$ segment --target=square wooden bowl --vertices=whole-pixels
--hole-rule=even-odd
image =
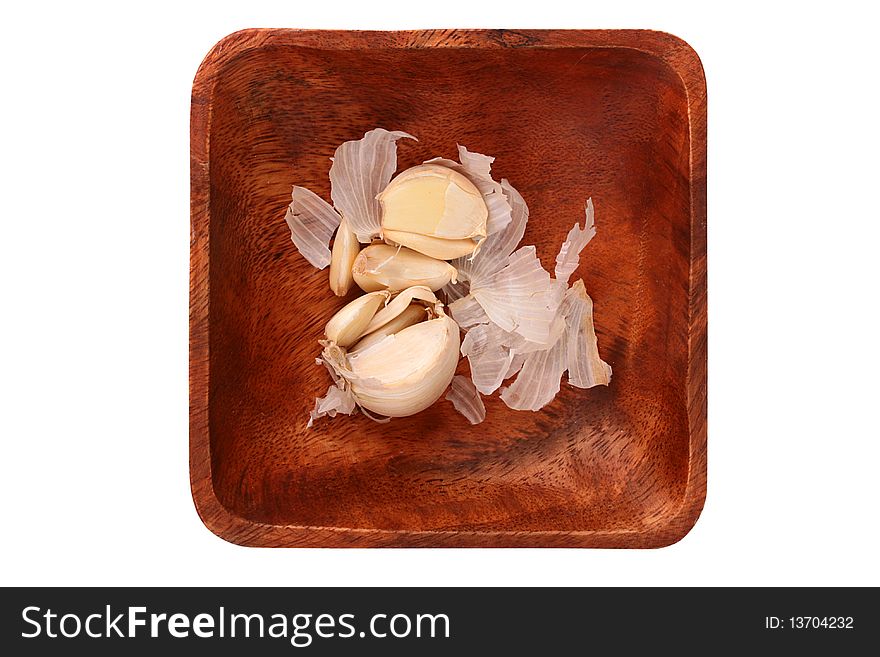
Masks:
[[[689,45],[670,35],[648,31],[478,31],[360,32],[248,30],[224,38],[206,57],[195,78],[192,97],[191,168],[190,469],[194,502],[206,526],[227,541],[250,546],[494,546],[659,547],[675,542],[691,529],[704,503],[706,478],[706,92],[701,62]],[[532,213],[523,244],[533,244],[549,267],[570,226],[582,220],[585,198],[594,198],[598,231],[572,280],[582,277],[595,303],[595,322],[601,354],[615,370],[610,386],[581,390],[564,384],[555,401],[539,413],[511,411],[495,396],[486,400],[487,420],[473,427],[444,400],[418,415],[379,426],[363,416],[324,420],[307,430],[307,414],[329,383],[325,369],[314,364],[324,323],[344,302],[329,293],[326,271],[315,270],[296,252],[283,218],[293,184],[303,185],[329,200],[329,160],[337,146],[375,127],[411,132],[420,141],[399,143],[400,169],[435,156],[456,157],[456,143],[497,157],[492,171],[520,189]]]

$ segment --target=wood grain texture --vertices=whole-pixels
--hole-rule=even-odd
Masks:
[[[225,37],[206,57],[196,76],[191,97],[190,463],[193,498],[205,526],[228,541],[253,546],[476,546],[660,547],[675,542],[689,531],[702,509],[706,487],[706,88],[701,63],[689,45],[670,35],[647,31],[486,31],[360,32],[248,30]],[[473,428],[444,400],[421,414],[380,426],[361,416],[323,420],[307,431],[308,410],[329,385],[325,370],[313,364],[325,321],[344,303],[329,292],[326,271],[316,271],[296,252],[283,219],[292,184],[302,185],[329,199],[329,158],[339,144],[377,126],[411,132],[421,141],[399,143],[400,169],[435,156],[455,157],[457,143],[497,157],[493,171],[520,189],[532,212],[523,244],[534,244],[548,266],[590,195],[595,202],[598,235],[586,249],[578,272],[595,302],[595,322],[602,356],[615,369],[611,387],[580,390],[564,384],[555,401],[539,413],[511,411],[494,396],[486,400],[487,421]]]

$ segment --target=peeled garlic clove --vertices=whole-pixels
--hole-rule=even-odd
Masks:
[[[409,232],[393,230],[383,230],[383,236],[386,240],[398,245],[404,246],[436,259],[445,260],[450,260],[470,255],[476,249],[477,243],[470,239],[462,239],[456,240],[433,237]]]
[[[367,247],[358,254],[352,266],[351,273],[355,282],[366,292],[387,289],[392,292],[397,292],[415,285],[423,285],[435,292],[452,280],[456,280],[457,270],[446,262],[430,257],[409,249],[381,244],[376,244]]]
[[[349,351],[349,353],[355,353],[366,349],[376,344],[386,337],[418,323],[428,319],[428,311],[424,306],[414,303],[412,303],[399,315],[377,330],[362,337]]]
[[[377,197],[382,209],[382,231],[397,231],[450,240],[470,239],[479,241],[485,238],[488,209],[480,191],[466,176],[446,166],[429,163],[410,168],[395,177]]]
[[[360,245],[355,234],[350,228],[347,221],[343,218],[336,233],[331,253],[329,280],[331,289],[336,296],[344,297],[349,291],[353,283],[352,268],[360,250]]]
[[[428,288],[424,286],[413,286],[397,294],[394,299],[378,312],[376,314],[370,322],[364,333],[370,333],[385,325],[405,311],[408,306],[415,300],[425,301],[436,309],[442,308],[442,305],[432,291]]]
[[[433,404],[444,392],[453,378],[459,358],[460,335],[458,326],[449,316],[443,316],[413,325],[385,338],[370,348],[347,356],[347,369],[352,392],[361,406],[374,413],[391,417],[404,417],[417,413]]]
[[[391,297],[387,291],[380,291],[367,294],[356,299],[345,306],[330,319],[325,328],[326,338],[341,347],[347,347],[353,344],[365,333],[368,326],[379,308]]]

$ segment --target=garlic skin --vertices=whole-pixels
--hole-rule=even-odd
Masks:
[[[358,254],[351,267],[351,276],[360,288],[368,292],[386,289],[392,292],[398,292],[415,285],[425,286],[435,292],[451,281],[457,280],[457,270],[448,263],[409,249],[381,244],[375,244],[367,247]]]
[[[407,169],[394,178],[377,197],[382,211],[381,220],[383,235],[390,231],[395,237],[387,234],[388,239],[401,243],[400,239],[408,240],[407,236],[400,233],[419,235],[440,240],[452,240],[458,242],[456,246],[460,249],[465,246],[464,240],[473,242],[470,254],[487,235],[488,208],[479,189],[464,175],[448,167],[438,164],[429,163]],[[411,244],[404,244],[416,250],[420,250],[417,240],[409,240]]]
[[[386,337],[425,320],[429,318],[429,310],[420,304],[412,303],[399,315],[381,327],[374,331],[365,335],[356,342],[348,351],[351,354],[364,350],[376,344]]]
[[[448,316],[442,315],[437,318],[416,324],[385,338],[369,348],[347,356],[347,372],[340,372],[348,380],[358,404],[369,411],[389,417],[406,417],[424,410],[440,398],[451,382],[459,360],[460,335],[458,325]]]
[[[324,269],[331,261],[330,240],[341,220],[339,213],[329,204],[317,195],[306,188],[294,186],[292,192],[292,200],[286,212],[285,220],[291,233],[291,238],[298,251],[310,264],[319,269]]]
[[[361,243],[367,244],[381,232],[380,207],[376,197],[389,183],[397,166],[397,140],[416,138],[402,131],[392,131],[376,128],[365,133],[362,139],[344,142],[336,149],[329,174],[331,185],[331,198],[337,211],[348,220],[350,228],[354,231]]]
[[[356,235],[350,228],[346,220],[342,218],[332,246],[329,276],[329,284],[331,289],[336,296],[343,297],[347,295],[354,281],[352,275],[352,267],[360,251],[360,245]]]
[[[359,297],[342,308],[330,319],[325,328],[325,334],[328,340],[343,348],[350,346],[356,342],[365,332],[371,321],[379,309],[392,296],[386,291],[379,291],[370,293]]]
[[[462,414],[472,425],[480,424],[485,418],[486,412],[480,394],[470,379],[464,376],[456,375],[452,381],[451,388],[446,397],[448,401],[452,402],[456,410]]]

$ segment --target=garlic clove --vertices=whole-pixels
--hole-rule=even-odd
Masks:
[[[382,230],[400,231],[453,240],[472,238],[479,240],[485,238],[488,209],[480,191],[467,177],[448,167],[437,164],[423,164],[406,170],[394,178],[377,197],[382,210]]]
[[[433,404],[444,392],[453,378],[459,358],[460,335],[458,326],[449,316],[443,316],[413,325],[385,338],[371,348],[348,356],[347,361],[352,392],[361,406],[375,413],[391,417],[403,417],[415,414]]]
[[[355,234],[350,228],[346,220],[343,218],[336,233],[331,253],[329,280],[330,288],[336,296],[343,297],[347,295],[353,283],[352,268],[360,250],[360,245]]]
[[[357,298],[345,306],[330,319],[325,328],[325,334],[328,339],[340,347],[347,347],[353,344],[365,333],[367,328],[377,311],[391,296],[388,291],[379,291],[367,294]]]
[[[350,354],[362,351],[376,344],[386,337],[418,323],[427,320],[429,316],[427,308],[416,303],[411,303],[402,313],[375,331],[364,336],[348,350]]]
[[[470,239],[446,239],[409,232],[385,229],[382,236],[388,241],[398,245],[404,246],[436,259],[445,260],[450,260],[467,256],[473,253],[478,243]]]
[[[423,301],[430,305],[436,310],[442,307],[438,299],[430,289],[424,286],[413,286],[399,293],[383,308],[377,312],[368,325],[364,333],[370,333],[380,328],[404,312],[409,305],[415,300]]]
[[[367,247],[357,255],[351,268],[351,275],[359,287],[367,292],[386,289],[392,292],[397,292],[415,285],[423,285],[435,292],[451,281],[456,280],[457,271],[449,263],[430,257],[409,249],[381,244],[376,244]]]

